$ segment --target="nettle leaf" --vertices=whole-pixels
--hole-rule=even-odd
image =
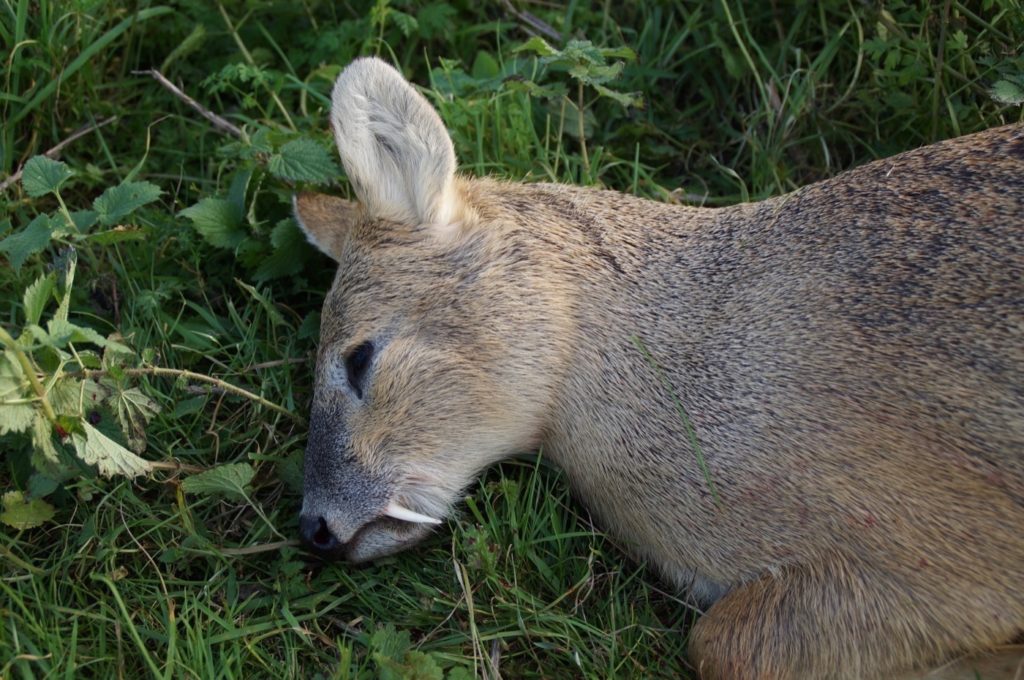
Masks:
[[[31,427],[37,412],[35,407],[24,399],[27,383],[20,365],[12,352],[9,350],[0,355],[0,434],[26,431]]]
[[[107,189],[92,203],[101,224],[108,226],[115,224],[122,218],[139,208],[158,199],[162,192],[160,188],[149,182],[142,181],[138,182],[123,182],[116,186]]]
[[[237,247],[247,235],[242,226],[242,215],[235,205],[225,199],[215,198],[204,198],[194,205],[181,211],[179,215],[189,218],[195,228],[211,245],[221,248],[233,249]]]
[[[231,498],[242,499],[246,498],[248,487],[255,475],[255,471],[249,463],[235,463],[222,465],[186,478],[182,481],[182,487],[185,492],[203,495],[225,496]]]
[[[542,57],[559,57],[561,53],[550,45],[542,38],[535,36],[513,50],[513,53],[528,51]]]
[[[100,474],[107,477],[118,475],[132,477],[150,472],[151,466],[149,462],[141,458],[94,427],[87,421],[80,421],[84,432],[74,432],[71,436],[76,452],[81,460],[87,464],[96,466]]]
[[[113,344],[121,344],[106,338],[94,329],[73,324],[65,319],[54,318],[47,321],[47,337],[40,337],[36,331],[36,326],[29,329],[43,342],[57,349],[63,349],[68,343],[90,343],[105,348]],[[131,351],[127,348],[122,346],[125,351]]]
[[[105,382],[98,382],[94,380],[79,380],[71,378],[66,378],[57,382],[49,392],[48,397],[53,407],[58,413],[75,417],[83,417],[90,410],[95,408],[108,398],[110,392]]]
[[[2,496],[3,511],[0,515],[0,521],[18,530],[22,530],[37,527],[49,521],[54,517],[55,509],[48,503],[41,499],[26,500],[22,492],[18,491],[9,491]]]
[[[146,447],[145,428],[152,417],[160,411],[159,405],[153,400],[147,396],[138,388],[132,388],[116,392],[108,399],[108,403],[116,411],[118,420],[125,436],[133,450],[140,454]]]
[[[301,271],[308,259],[310,251],[308,242],[302,232],[291,218],[287,218],[278,222],[271,233],[270,240],[274,249],[272,253],[261,260],[252,275],[257,282],[263,282],[271,279],[295,275]]]
[[[27,323],[32,324],[38,324],[44,310],[49,302],[53,300],[53,296],[56,286],[56,279],[53,273],[40,277],[24,291],[23,298],[24,310]]]
[[[33,197],[39,197],[58,190],[74,173],[67,165],[62,162],[51,159],[45,156],[36,156],[27,161],[23,169],[22,184],[26,192]]]
[[[340,171],[331,154],[321,145],[309,139],[297,139],[283,145],[277,153],[272,155],[268,162],[268,170],[277,177],[293,181],[305,181],[319,183],[327,183],[339,176]]]
[[[644,108],[644,101],[640,93],[623,93],[612,90],[602,85],[594,83],[593,86],[598,93],[614,100],[623,106],[632,106],[636,108]]]
[[[0,398],[0,435],[16,432],[22,432],[27,431],[32,427],[36,413],[36,409],[29,403],[12,403],[6,399]]]
[[[16,233],[9,235],[0,242],[0,251],[4,252],[15,271],[19,271],[22,266],[29,256],[40,252],[49,244],[53,227],[50,216],[44,214],[40,214],[30,222],[28,226]]]
[[[44,460],[54,465],[60,465],[60,457],[53,443],[53,428],[51,423],[41,412],[37,412],[33,421],[31,428],[31,438],[36,452],[41,455]]]

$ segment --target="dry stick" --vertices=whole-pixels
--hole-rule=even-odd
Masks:
[[[80,138],[92,131],[108,125],[119,118],[116,116],[111,116],[97,123],[91,123],[81,127],[75,131],[68,137],[46,151],[43,155],[53,159],[55,159],[65,147]],[[6,190],[7,188],[21,179],[25,165],[21,165],[17,171],[5,179],[0,185],[0,191]]]
[[[155,69],[131,71],[135,75],[148,75],[152,77],[166,89],[210,122],[219,130],[244,139],[244,133],[234,124],[204,107],[185,93],[171,82],[159,71]]]

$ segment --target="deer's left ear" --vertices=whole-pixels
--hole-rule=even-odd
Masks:
[[[332,92],[331,121],[342,162],[358,197],[370,216],[411,225],[450,225],[458,220],[461,211],[454,181],[456,162],[453,146],[445,126],[432,106],[391,66],[375,57],[355,60],[339,75]]]
[[[345,241],[358,218],[359,207],[356,203],[331,196],[309,192],[293,195],[293,207],[296,220],[310,243],[336,261],[340,259],[342,249]]]

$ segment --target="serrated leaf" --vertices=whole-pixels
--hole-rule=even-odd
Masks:
[[[411,646],[411,640],[410,633],[406,630],[398,631],[393,624],[387,624],[373,632],[370,638],[370,648],[383,657],[397,661],[402,659]]]
[[[272,155],[268,162],[268,170],[277,177],[293,181],[305,181],[319,183],[327,183],[339,176],[340,171],[332,156],[323,146],[309,139],[297,139],[283,145],[277,153]]]
[[[544,39],[538,36],[534,36],[521,45],[513,49],[513,53],[528,51],[532,52],[537,55],[543,57],[554,57],[560,55],[560,52],[547,43]]]
[[[201,495],[217,495],[240,499],[245,499],[247,492],[247,488],[254,477],[255,471],[249,463],[237,463],[222,465],[188,477],[182,481],[182,487],[186,492]]]
[[[70,168],[62,162],[51,159],[45,156],[35,156],[25,163],[22,176],[22,184],[26,192],[33,197],[39,197],[58,190],[62,184],[74,174]]]
[[[32,324],[38,323],[45,308],[53,299],[53,295],[56,285],[55,277],[52,273],[47,275],[39,277],[35,282],[25,289],[23,296],[23,304],[27,323]]]
[[[2,502],[4,510],[0,515],[0,521],[18,530],[30,529],[41,525],[49,521],[54,517],[55,509],[47,502],[38,498],[27,501],[21,491],[9,491],[3,495]]]
[[[149,421],[160,409],[157,403],[141,392],[140,388],[132,388],[122,391],[117,391],[107,400],[115,410],[123,432],[130,445],[136,452],[141,453],[146,447],[145,428]]]
[[[615,48],[601,48],[600,51],[601,55],[606,58],[621,58],[630,61],[636,61],[637,56],[634,50],[625,46]]]
[[[71,435],[76,452],[80,459],[87,464],[96,466],[100,474],[107,477],[118,475],[132,477],[146,473],[151,470],[150,463],[108,437],[87,421],[80,421],[84,432],[75,432]]]
[[[31,427],[31,436],[33,445],[37,453],[46,461],[53,465],[60,465],[60,458],[56,448],[53,443],[53,428],[51,423],[41,412],[37,412]]]
[[[13,351],[5,350],[0,356],[0,399],[19,398],[28,384],[21,365]]]
[[[115,341],[109,340],[92,328],[79,326],[64,319],[53,318],[47,322],[47,337],[41,337],[35,331],[36,327],[30,327],[30,331],[46,344],[57,349],[63,349],[68,343],[80,343],[87,342],[105,348],[113,344],[120,344]]]
[[[66,378],[57,382],[49,391],[48,397],[54,409],[60,414],[78,418],[83,417],[89,410],[98,406],[109,397],[110,391],[104,382],[98,382],[94,380],[79,380],[71,378]]]
[[[204,198],[196,204],[180,212],[179,215],[189,218],[198,232],[213,246],[222,248],[235,249],[247,235],[241,225],[242,215],[233,204],[226,200],[217,198]]]
[[[20,271],[20,267],[24,264],[28,257],[42,251],[49,243],[53,229],[49,215],[41,214],[35,218],[22,230],[6,237],[0,243],[0,251],[4,252],[15,271]]]
[[[274,249],[270,255],[263,258],[252,274],[254,279],[259,282],[282,277],[295,275],[302,270],[310,252],[308,242],[302,232],[291,218],[279,221],[272,231],[270,239]]]
[[[1002,79],[995,82],[990,91],[991,97],[997,102],[1008,105],[1019,105],[1024,104],[1024,86],[1020,83],[1016,83],[1009,79]]]
[[[92,203],[101,224],[108,226],[115,224],[124,217],[139,208],[158,199],[162,192],[160,188],[150,182],[141,181],[137,182],[123,182],[116,186],[107,189]]]
[[[36,414],[36,410],[31,403],[12,403],[8,400],[0,399],[0,435],[16,432],[23,432],[29,430],[32,426]]]
[[[639,93],[621,93],[610,89],[602,85],[594,83],[593,86],[601,95],[611,98],[623,106],[632,106],[636,108],[643,108],[643,100]]]

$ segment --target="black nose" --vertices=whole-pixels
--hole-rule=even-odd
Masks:
[[[300,519],[300,535],[307,548],[313,552],[325,557],[335,556],[341,547],[340,543],[330,530],[324,518],[312,516],[302,515]]]

